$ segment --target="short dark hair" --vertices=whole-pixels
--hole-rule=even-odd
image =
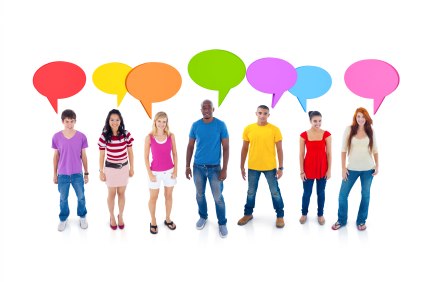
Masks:
[[[269,108],[265,105],[261,105],[256,108],[258,109],[263,109],[269,111]]]
[[[314,116],[318,116],[322,117],[321,113],[318,111],[309,111],[308,113],[310,121],[311,121]]]
[[[65,121],[63,120],[67,118],[70,119],[75,119],[76,121],[76,115],[74,111],[70,109],[67,109],[62,112],[61,117],[62,121]]]

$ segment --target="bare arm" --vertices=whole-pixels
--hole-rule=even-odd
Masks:
[[[246,180],[246,176],[245,165],[247,155],[249,147],[249,142],[244,140],[243,143],[241,151],[241,161],[240,166],[242,177],[245,181]]]
[[[105,181],[106,179],[106,177],[104,173],[105,154],[105,150],[99,150],[100,155],[99,156],[99,168],[100,176],[99,176],[101,181]]]
[[[304,171],[304,167],[305,151],[305,142],[304,138],[300,137],[299,147],[300,145],[299,152],[299,158],[300,172],[300,176],[303,182],[304,181],[306,180],[306,176]]]
[[[172,154],[173,158],[174,168],[172,175],[172,178],[177,178],[178,162],[178,158],[177,154],[176,143],[174,134],[171,134],[172,146]]]
[[[130,165],[129,174],[129,175],[131,178],[134,174],[134,160],[133,147],[131,146],[129,147],[127,147],[127,151]]]
[[[58,182],[58,165],[59,157],[59,153],[57,149],[54,150],[53,163],[53,180],[54,184],[57,184]]]
[[[187,145],[186,162],[186,171],[185,169],[186,178],[190,180],[192,176],[190,165],[193,154],[195,142],[195,139],[189,138],[188,147]]]
[[[278,163],[279,163],[278,167],[283,167],[283,156],[282,145],[282,141],[279,141],[275,143],[276,145],[277,154],[278,158]],[[276,175],[277,179],[279,179],[282,175],[283,173],[284,172],[278,169]]]
[[[327,160],[327,164],[328,168],[326,174],[326,179],[330,179],[331,178],[331,174],[332,156],[332,151],[331,147],[332,141],[331,136],[329,136],[325,139],[326,145],[326,150]]]
[[[342,152],[341,155],[341,160],[342,172],[342,176],[343,180],[347,180],[347,176],[349,175],[348,170],[346,166],[346,158],[347,154],[346,152]]]
[[[151,170],[150,165],[149,155],[150,153],[150,145],[151,147],[150,141],[150,137],[148,134],[145,139],[144,152],[144,159],[146,168],[150,181],[155,182],[156,182],[156,176],[154,176]]]
[[[223,149],[223,165],[220,174],[219,179],[220,181],[224,181],[227,177],[227,169],[229,157],[229,138],[226,138],[221,140],[222,145]]]
[[[375,172],[373,174],[374,176],[378,174],[379,170],[379,162],[378,153],[374,153],[376,154],[373,154],[375,163]]]
[[[82,149],[81,153],[81,157],[84,170],[84,173],[88,173],[88,163],[87,159],[86,150],[84,149]],[[88,175],[84,174],[84,183],[87,184],[88,182]]]

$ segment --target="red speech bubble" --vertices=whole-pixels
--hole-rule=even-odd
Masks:
[[[72,63],[61,61],[54,62],[51,62],[40,67],[34,74],[33,81],[34,86],[39,93],[48,99],[56,113],[58,112],[58,99],[68,98],[78,93],[84,86],[86,82],[86,76],[84,71],[78,66]]]

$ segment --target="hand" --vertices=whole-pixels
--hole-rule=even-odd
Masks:
[[[152,182],[156,182],[157,180],[156,176],[152,173],[150,173],[149,176],[150,181]]]
[[[219,178],[220,181],[224,181],[227,177],[227,170],[222,169],[220,173]]]
[[[378,173],[379,171],[378,168],[377,164],[375,168],[374,171],[375,169],[374,173],[371,174],[374,176],[376,176]]]
[[[342,173],[342,177],[344,181],[346,181],[348,177],[349,173],[347,168],[343,168]]]
[[[326,180],[329,180],[331,177],[331,172],[332,171],[328,170],[325,176]]]
[[[53,180],[54,184],[58,184],[58,175],[54,175]]]
[[[300,174],[300,177],[303,182],[307,179],[306,176],[305,172],[304,172]]]
[[[186,168],[185,174],[187,179],[190,180],[192,177],[192,172],[190,167]]]
[[[84,184],[87,184],[89,180],[88,177],[88,175],[84,175]]]
[[[176,179],[177,177],[177,171],[174,169],[171,176],[172,179]]]
[[[283,173],[283,171],[279,169],[278,169],[276,173],[276,178],[279,179],[282,177]]]
[[[134,169],[132,168],[130,168],[129,171],[129,177],[133,177],[134,173]]]
[[[106,174],[105,176],[104,172],[100,172],[100,173],[99,177],[102,182],[105,182],[106,180]]]
[[[241,168],[241,173],[243,180],[246,180],[246,173],[245,168]]]

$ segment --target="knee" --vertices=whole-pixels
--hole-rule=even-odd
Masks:
[[[165,193],[164,196],[165,196],[165,200],[167,201],[171,201],[172,199],[172,193]]]

